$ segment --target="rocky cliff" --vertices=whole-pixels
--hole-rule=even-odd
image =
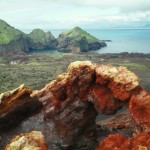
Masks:
[[[1,148],[2,150],[7,143],[7,149],[12,145],[14,141],[20,145],[20,141],[18,138],[14,138],[8,145],[8,143],[11,138],[21,133],[31,132],[26,136],[33,135],[31,131],[41,131],[45,137],[45,142],[43,138],[41,138],[43,145],[46,141],[49,150],[86,150],[84,149],[93,150],[97,148],[97,150],[122,149],[130,150],[139,149],[150,149],[150,99],[150,94],[139,85],[139,80],[137,76],[126,68],[124,67],[114,67],[110,65],[103,65],[93,64],[88,61],[81,62],[79,61],[70,64],[67,73],[59,75],[57,79],[48,84],[42,89],[38,91],[32,91],[22,86],[17,89],[0,95],[1,109],[0,115],[1,119],[0,129],[1,128],[5,129],[5,126],[9,126],[9,130],[0,130],[1,142]],[[130,119],[119,117],[127,123],[123,124],[119,121],[113,121],[115,124],[109,123],[103,124],[105,126],[110,128],[123,129],[129,128],[133,125],[131,138],[126,138],[126,133],[111,135],[108,137],[98,145],[98,137],[95,120],[98,113],[106,114],[115,114],[117,110],[118,110],[124,106],[129,108],[130,115]],[[23,115],[23,112],[35,112],[28,117]],[[12,129],[12,125],[17,123],[19,125]],[[22,116],[22,120],[16,121],[18,117]],[[40,146],[39,139],[35,142]],[[8,121],[8,124],[2,122]],[[24,111],[23,106],[27,109]],[[36,108],[34,110],[30,107]],[[34,137],[32,141],[34,144]],[[22,134],[18,137],[21,138]],[[40,150],[42,150],[41,146]]]
[[[36,50],[49,49],[54,48],[52,49],[56,48],[57,42],[53,35],[52,35],[50,31],[48,32],[44,32],[44,31],[40,29],[36,29],[34,30],[28,35],[29,39],[29,49],[32,50]]]
[[[98,39],[91,35],[85,31],[78,27],[76,27],[71,30],[67,32],[65,32],[59,35],[58,40],[57,38],[58,42],[58,46],[57,47],[59,51],[66,52],[84,52],[92,50],[97,50],[103,47],[107,46],[105,42]]]
[[[31,50],[38,50],[56,48],[57,44],[57,42],[53,35],[52,36],[51,32],[45,32],[40,29],[36,29],[31,32],[30,34],[26,34],[19,30],[14,28],[15,27],[10,26],[9,24],[2,20],[0,20],[0,55],[11,54],[9,53],[15,54],[25,52],[27,52]]]
[[[24,51],[25,51],[25,52],[29,50],[28,47],[27,38],[25,34],[21,31],[17,29],[16,29],[5,22],[6,21],[0,20],[0,54],[14,53],[18,53]]]
[[[33,30],[30,34],[26,34],[19,30],[11,26],[4,21],[0,19],[0,55],[4,55],[10,53],[15,53],[26,52],[32,50],[54,49],[58,49],[58,51],[65,52],[72,52],[74,53],[91,51],[92,50],[96,50],[101,48],[107,46],[105,42],[96,38],[85,31],[78,27],[76,27],[71,30],[67,32],[65,32],[59,35],[58,39],[55,39],[51,32],[45,32],[41,29],[37,29]]]

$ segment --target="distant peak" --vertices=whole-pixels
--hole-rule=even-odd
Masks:
[[[40,31],[45,32],[41,29],[37,28],[38,29],[34,29],[32,32]]]
[[[78,31],[83,30],[79,27],[77,26],[73,28],[73,30]]]
[[[0,22],[6,23],[8,22],[3,21],[5,20],[0,19]]]
[[[5,21],[1,19],[0,20],[0,25],[7,26],[9,26],[9,24]]]

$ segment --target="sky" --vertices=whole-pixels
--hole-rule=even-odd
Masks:
[[[69,29],[78,26],[85,29],[93,29],[128,28],[150,28],[150,0],[0,0],[0,19],[4,20],[14,27],[24,31],[30,31],[36,28],[40,28],[44,30],[57,29]]]

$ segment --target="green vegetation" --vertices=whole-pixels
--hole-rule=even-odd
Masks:
[[[75,37],[81,38],[85,37],[87,39],[88,43],[100,42],[100,40],[91,35],[85,31],[78,27],[73,28],[71,31],[65,32],[62,34],[65,36],[72,37],[73,38],[77,38]]]
[[[67,68],[70,63],[74,61],[81,60],[81,61],[86,60],[90,60],[95,63],[102,63],[111,64],[117,66],[125,66],[129,69],[137,74],[140,78],[143,86],[149,90],[150,90],[150,59],[146,59],[142,57],[136,58],[129,57],[129,58],[120,57],[120,56],[115,58],[112,56],[108,57],[107,55],[93,54],[81,54],[83,55],[75,54],[65,54],[61,55],[57,54],[48,54],[44,55],[38,54],[34,54],[36,55],[30,55],[22,57],[14,57],[4,58],[0,57],[0,93],[9,90],[13,89],[17,87],[21,84],[25,83],[26,86],[35,89],[40,89],[53,80],[60,74],[67,71]],[[17,63],[13,64],[11,63],[12,61]]]
[[[36,29],[34,30],[28,35],[30,39],[31,39],[33,43],[40,43],[45,44],[45,45],[49,43],[50,41],[55,39],[53,35],[52,36],[51,32],[44,32],[44,31],[40,29]]]
[[[1,45],[5,44],[9,44],[11,41],[19,39],[19,37],[26,35],[25,34],[19,30],[16,29],[7,24],[5,21],[1,20],[0,21],[0,44],[3,44]]]
[[[143,64],[131,63],[122,63],[124,64],[119,64],[120,66],[124,66],[128,68],[130,70],[140,70],[147,71],[145,70],[150,71],[150,66],[147,66]]]

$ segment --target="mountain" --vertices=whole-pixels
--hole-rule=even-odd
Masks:
[[[68,52],[83,52],[91,50],[96,50],[101,48],[107,45],[106,44],[104,41],[102,41],[91,35],[85,31],[78,27],[76,27],[71,30],[67,32],[65,32],[59,35],[58,40],[57,38],[58,44],[58,46],[57,47],[59,51]]]
[[[38,50],[45,49],[56,48],[57,41],[56,40],[53,35],[52,35],[50,31],[48,32],[44,32],[43,30],[39,29],[35,29],[28,35],[29,39],[29,49],[32,50],[36,50],[34,49]]]
[[[27,41],[26,38],[27,38],[25,34],[21,31],[17,29],[16,29],[5,22],[6,21],[0,20],[0,54],[11,52],[12,53],[16,53],[24,51],[28,51]]]

